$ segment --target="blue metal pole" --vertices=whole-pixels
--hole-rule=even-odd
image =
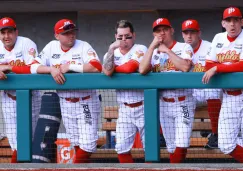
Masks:
[[[17,99],[17,153],[17,158],[18,162],[31,162],[32,156],[31,158],[32,150],[32,112],[31,107],[32,109],[31,102],[31,94],[30,90],[18,90],[16,91]]]
[[[147,89],[149,90],[144,90],[144,100],[145,124],[145,161],[148,162],[159,162],[160,160],[160,153],[159,134],[159,108],[159,103],[158,90],[156,89]]]

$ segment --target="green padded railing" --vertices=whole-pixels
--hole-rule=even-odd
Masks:
[[[159,134],[159,110],[158,89],[177,88],[239,88],[243,87],[243,73],[237,73],[217,75],[210,81],[210,84],[204,85],[201,80],[204,73],[151,73],[145,76],[136,73],[132,74],[115,74],[111,77],[108,77],[103,74],[97,73],[86,73],[84,74],[65,74],[66,82],[64,85],[60,85],[56,84],[52,77],[48,75],[35,74],[31,75],[24,75],[8,74],[8,79],[6,80],[0,81],[0,90],[17,90],[17,120],[18,160],[22,162],[31,162],[31,135],[31,98],[30,94],[31,90],[77,89],[144,89],[145,101],[145,160],[151,162],[156,162],[160,161]]]

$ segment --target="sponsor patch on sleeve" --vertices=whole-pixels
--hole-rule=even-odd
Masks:
[[[35,59],[36,55],[36,50],[33,48],[32,48],[28,51],[29,55],[30,55],[34,57]]]
[[[143,56],[144,56],[144,52],[140,50],[139,50],[135,52],[136,56],[139,58]]]
[[[93,49],[89,49],[87,53],[88,55],[88,56],[92,57],[92,55],[95,59],[96,55],[96,54],[94,50]]]

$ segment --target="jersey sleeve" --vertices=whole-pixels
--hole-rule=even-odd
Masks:
[[[184,48],[183,48],[181,56],[183,59],[187,59],[192,61],[193,59],[193,53],[194,55],[193,50],[192,48],[189,44],[185,43]]]
[[[86,42],[84,44],[83,53],[82,51],[83,55],[82,54],[83,58],[84,64],[86,64],[90,62],[91,60],[95,60],[100,61],[98,56],[96,52],[91,46],[91,45]]]
[[[50,55],[50,51],[51,47],[50,48],[50,44],[51,43],[47,44],[44,48],[35,59],[35,61],[39,62],[40,64],[46,66],[50,66],[50,57],[49,59]]]
[[[218,62],[216,55],[217,37],[219,36],[216,35],[213,40],[209,49],[208,48],[208,52],[206,56],[206,61],[209,62]]]
[[[140,63],[145,54],[147,50],[147,48],[146,47],[142,45],[138,45],[138,47],[137,47],[132,55],[131,59],[137,61],[139,63]]]
[[[29,65],[34,61],[38,54],[37,47],[36,45],[32,40],[28,39],[27,40],[24,45],[23,51],[23,55],[24,59],[26,65]]]

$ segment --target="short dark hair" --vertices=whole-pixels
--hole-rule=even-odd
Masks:
[[[116,27],[115,28],[115,32],[117,35],[117,29],[120,28],[130,28],[131,33],[134,33],[134,28],[131,22],[130,22],[126,20],[121,20],[119,22],[118,20]]]

